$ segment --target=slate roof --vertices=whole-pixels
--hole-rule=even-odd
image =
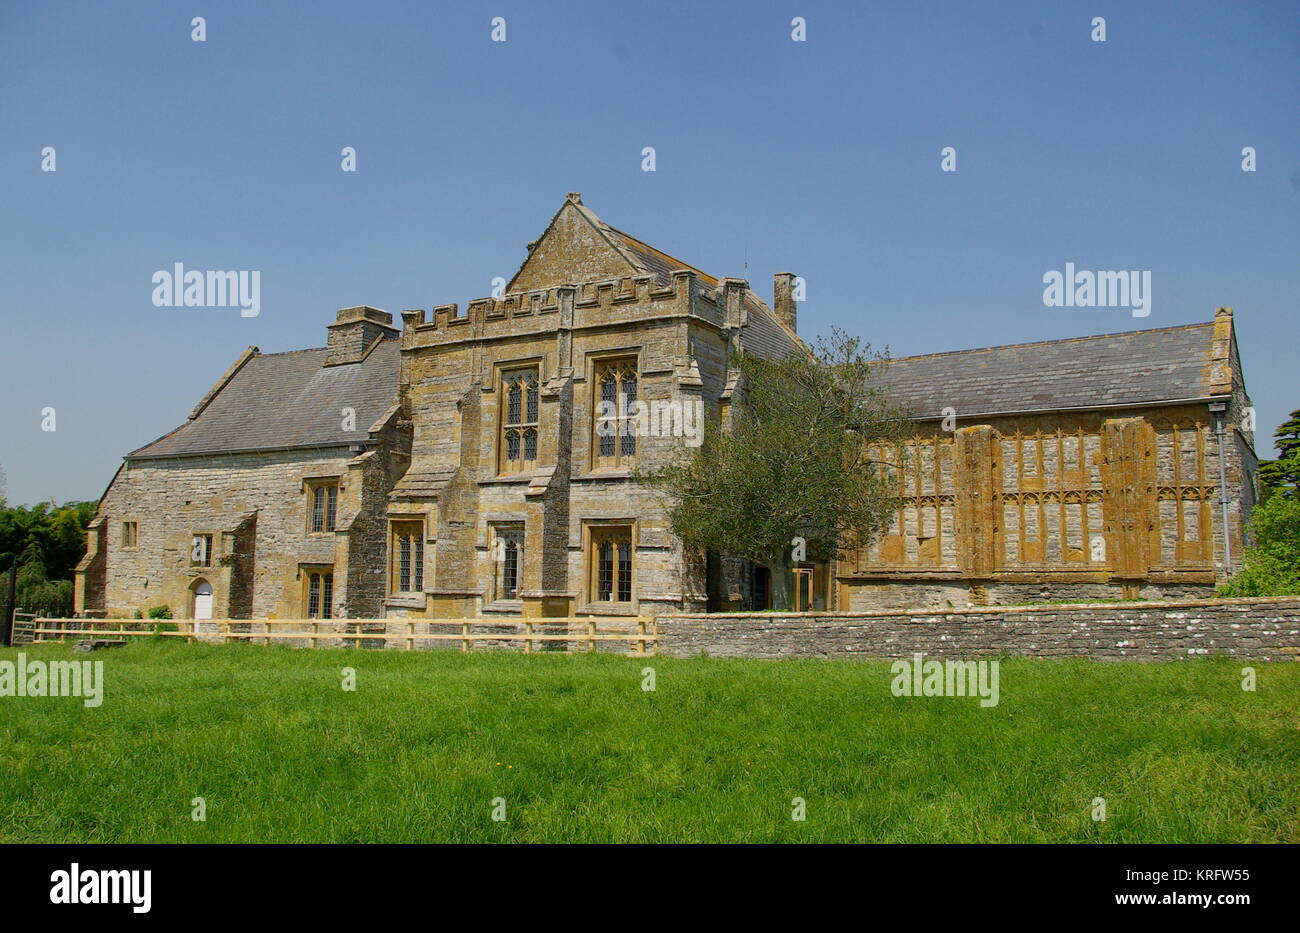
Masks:
[[[1173,327],[900,358],[890,361],[882,378],[895,402],[909,409],[914,419],[940,418],[943,407],[953,407],[961,417],[1042,410],[1114,406],[1210,397],[1213,322]]]
[[[693,270],[707,287],[714,288],[719,284],[717,278],[652,246],[622,231],[613,228],[596,218],[609,234],[614,235],[625,250],[631,253],[634,260],[642,269],[654,276],[658,285],[663,286],[670,282],[672,271],[682,269]]]
[[[1149,330],[898,358],[888,362],[882,380],[894,400],[916,419],[941,418],[944,407],[954,408],[960,418],[1045,410],[1124,406],[1210,397],[1214,322]],[[361,363],[324,367],[325,347],[267,355],[254,352],[206,397],[190,420],[161,438],[127,455],[127,460],[300,447],[343,447],[366,438],[366,429],[392,406],[399,388],[400,340],[382,340]],[[666,285],[675,269],[693,269],[705,289],[717,289],[720,280],[604,223],[578,200],[576,206],[634,266]],[[806,346],[751,289],[742,295],[749,318],[742,337],[749,352],[773,358],[808,351]],[[408,495],[440,489],[451,479],[446,469],[413,464],[401,488]],[[355,408],[357,432],[343,432],[341,409]]]
[[[577,207],[633,264],[654,277],[656,284],[662,287],[670,283],[672,271],[683,269],[694,271],[705,289],[716,289],[720,283],[718,278],[606,223],[587,207],[578,202]],[[751,289],[745,292],[744,301],[749,314],[749,322],[742,332],[742,337],[749,351],[763,357],[779,357],[808,352],[807,347],[798,336],[781,322],[773,310]]]
[[[127,459],[182,456],[260,449],[318,446],[346,446],[367,438],[366,430],[393,404],[399,386],[400,340],[384,340],[360,363],[323,367],[326,348],[253,355],[197,416],[161,438],[127,455]],[[356,432],[343,432],[341,410],[347,406],[356,409]]]

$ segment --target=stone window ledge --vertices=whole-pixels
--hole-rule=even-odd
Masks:
[[[520,599],[503,599],[490,602],[482,607],[483,612],[515,613],[516,614],[521,613],[523,609],[523,601]]]
[[[399,608],[405,608],[424,609],[426,604],[425,596],[422,594],[418,595],[392,595],[386,598],[384,603],[386,607]]]
[[[587,615],[598,616],[602,615],[615,616],[637,615],[635,604],[626,602],[613,603],[607,602],[600,603],[588,604],[577,607],[574,611],[574,616]]]

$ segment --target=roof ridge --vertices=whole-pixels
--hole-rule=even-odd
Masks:
[[[262,358],[321,352],[329,350],[329,346],[321,346],[274,352],[275,353],[259,353],[258,355]],[[389,335],[382,335],[375,340],[375,346],[385,343],[399,343],[401,338],[400,333]],[[372,352],[373,346],[366,353]]]
[[[262,357],[273,357],[318,352],[324,351],[328,350],[328,346],[320,347],[302,348],[298,349],[258,354]]]
[[[1209,321],[1155,328],[1043,340],[932,353],[890,358],[888,362],[892,363],[946,356],[1037,346],[1056,344],[1158,333],[1196,328],[1213,327],[1213,322]]]

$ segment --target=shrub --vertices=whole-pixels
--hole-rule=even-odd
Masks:
[[[1251,515],[1249,529],[1253,542],[1246,547],[1239,572],[1218,592],[1225,596],[1269,596],[1300,595],[1300,500],[1281,495],[1275,495],[1254,508]]]
[[[173,614],[171,610],[168,606],[156,606],[149,609],[147,613],[147,618],[152,619],[169,619],[173,618]]]

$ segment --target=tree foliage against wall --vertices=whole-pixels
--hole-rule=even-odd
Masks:
[[[856,338],[837,331],[829,339],[819,341],[813,355],[770,360],[740,354],[734,359],[740,374],[729,430],[710,422],[700,448],[684,450],[666,467],[636,472],[636,479],[662,491],[669,500],[670,529],[689,547],[748,559],[771,570],[773,608],[788,608],[792,567],[797,563],[800,538],[808,561],[830,561],[873,540],[896,512],[897,476],[867,457],[869,443],[900,441],[910,432],[904,413],[892,405],[878,379],[885,359]]]

